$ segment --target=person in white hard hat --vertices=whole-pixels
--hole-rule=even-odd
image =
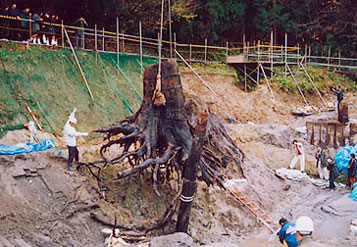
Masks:
[[[317,242],[313,240],[312,235],[314,231],[314,224],[311,218],[307,216],[300,216],[296,221],[295,225],[296,235],[299,242],[298,246],[309,247],[326,247],[326,245]]]
[[[304,172],[305,166],[305,155],[304,151],[303,144],[299,142],[296,140],[293,141],[293,146],[295,154],[293,159],[291,161],[289,168],[292,169],[294,168],[298,160],[300,161],[300,168],[301,172]]]
[[[74,171],[73,165],[72,163],[74,159],[77,163],[79,160],[79,154],[78,150],[76,146],[76,137],[79,136],[86,136],[89,134],[86,132],[77,132],[75,128],[75,126],[77,123],[77,119],[75,118],[75,114],[77,110],[75,107],[73,111],[70,115],[65,125],[64,129],[65,141],[68,148],[68,152],[69,154],[67,163],[68,165],[67,167],[69,171]]]

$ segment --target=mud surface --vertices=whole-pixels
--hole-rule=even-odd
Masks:
[[[66,163],[58,152],[47,151],[33,154],[0,157],[0,246],[42,247],[59,246],[103,246],[104,238],[100,232],[104,225],[92,219],[90,214],[96,214],[107,222],[113,223],[115,214],[120,224],[131,225],[151,225],[163,214],[175,192],[175,185],[167,184],[161,188],[164,193],[163,197],[157,197],[152,189],[150,173],[143,173],[132,178],[119,181],[115,179],[115,174],[122,167],[109,167],[103,173],[109,190],[103,189],[85,167],[80,167],[76,172],[70,173],[65,170]],[[314,157],[314,148],[304,141],[305,136],[297,131],[307,120],[324,118],[334,118],[333,112],[302,119],[291,116],[289,111],[302,102],[300,98],[283,93],[276,95],[278,104],[272,105],[266,86],[262,86],[252,93],[243,92],[235,87],[233,79],[220,76],[210,76],[204,77],[217,92],[223,102],[215,103],[214,98],[200,82],[190,74],[184,74],[182,78],[185,90],[204,98],[211,103],[211,111],[226,119],[228,113],[235,117],[236,123],[226,125],[231,135],[245,154],[244,162],[242,166],[245,183],[240,184],[240,188],[270,214],[276,223],[283,216],[292,221],[302,215],[312,216],[316,226],[315,238],[332,246],[352,246],[350,241],[356,241],[347,234],[349,221],[356,218],[357,203],[345,197],[350,192],[346,189],[330,190],[318,188],[308,180],[297,183],[275,177],[274,170],[281,167],[287,167],[292,157],[291,146],[292,139],[298,139],[305,143],[307,166],[307,170],[310,175],[317,175]],[[266,228],[256,221],[256,218],[217,186],[208,187],[200,180],[193,207],[189,231],[197,246],[214,243],[218,246],[253,246],[281,246],[276,236],[272,236]],[[79,143],[82,160],[92,160],[98,156],[99,139],[87,143],[81,139]],[[24,131],[9,132],[0,142],[7,144],[14,144],[29,139]],[[162,229],[146,234],[144,238],[174,232],[176,220],[175,215],[172,221]],[[226,176],[237,178],[240,172],[229,163]],[[356,117],[357,109],[350,109],[351,119]],[[346,95],[352,102],[357,104],[355,95]],[[64,147],[63,140],[55,139],[59,147]],[[112,149],[113,154],[119,150]]]

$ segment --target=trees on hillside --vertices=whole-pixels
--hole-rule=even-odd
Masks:
[[[326,45],[343,50],[356,50],[357,38],[357,4],[355,0],[170,0],[172,13],[172,24],[173,30],[177,35],[179,42],[188,42],[202,43],[206,37],[211,44],[226,41],[237,41],[242,39],[242,34],[246,33],[246,40],[268,40],[270,36],[270,31],[274,30],[276,42],[282,44],[284,40],[284,33],[288,32],[290,43],[313,44],[320,47]],[[70,23],[80,16],[84,16],[93,27],[96,23],[99,28],[104,27],[115,31],[116,19],[117,15],[120,20],[121,31],[134,34],[138,32],[138,22],[141,21],[143,25],[143,31],[145,36],[157,37],[160,20],[161,0],[138,0],[134,1],[120,0],[95,1],[77,0],[56,1],[52,0],[42,1],[32,0],[18,2],[22,7],[29,6],[36,10],[45,8],[49,11],[60,13],[66,23]],[[165,0],[165,21],[164,25],[166,38],[168,37],[168,4],[169,0]],[[3,1],[2,7],[9,1]]]

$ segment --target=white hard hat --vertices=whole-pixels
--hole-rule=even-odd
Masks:
[[[307,216],[300,216],[296,221],[295,225],[296,231],[300,231],[298,232],[303,235],[307,235],[314,231],[314,224],[311,218]]]
[[[77,119],[75,117],[71,117],[70,116],[69,121],[75,124],[77,124]]]

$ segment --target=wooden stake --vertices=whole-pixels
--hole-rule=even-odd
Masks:
[[[80,71],[82,77],[85,83],[89,93],[92,100],[94,101],[94,98],[90,88],[83,71],[76,54],[71,42],[71,41],[68,34],[66,30],[64,28],[64,32],[65,34],[67,39],[73,54],[78,67]]]

